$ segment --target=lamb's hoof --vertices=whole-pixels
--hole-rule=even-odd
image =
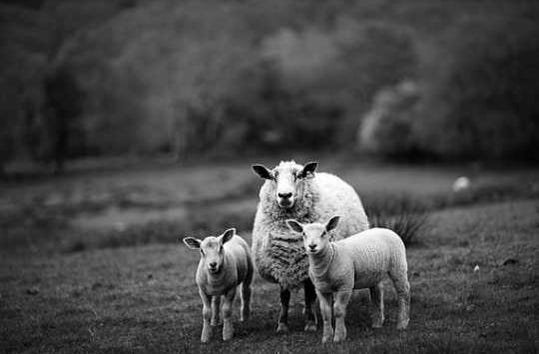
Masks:
[[[399,322],[396,327],[398,331],[399,330],[403,330],[407,329],[409,320],[404,321],[400,322]]]
[[[287,333],[289,330],[287,325],[288,324],[280,322],[282,323],[279,323],[277,328],[276,331],[278,333]]]
[[[212,326],[218,326],[219,322],[220,321],[214,320],[212,320],[210,324]]]
[[[315,332],[317,329],[317,327],[315,323],[313,322],[307,322],[304,328],[304,331],[307,332]]]
[[[244,313],[240,315],[240,322],[244,322],[248,320],[250,317],[250,313],[246,312],[248,313]]]
[[[322,343],[324,344],[328,342],[330,338],[328,337],[330,336],[324,336],[322,339]]]
[[[374,329],[382,328],[383,324],[384,321],[379,319],[374,319],[372,322],[372,326],[370,326]]]
[[[233,338],[234,331],[232,330],[228,330],[230,331],[223,332],[223,340],[226,341],[227,341]]]
[[[347,338],[343,337],[339,337],[335,336],[333,340],[333,342],[337,343],[340,342],[344,341]]]

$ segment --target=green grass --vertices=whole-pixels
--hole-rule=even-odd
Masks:
[[[278,310],[278,292],[275,286],[259,280],[255,281],[253,318],[245,324],[237,324],[236,337],[229,343],[221,342],[216,329],[212,342],[202,346],[198,340],[201,328],[200,303],[194,282],[198,253],[187,250],[178,243],[90,251],[53,257],[5,258],[1,259],[1,326],[2,348],[6,351],[87,351],[246,352],[344,352],[360,350],[370,352],[481,352],[495,350],[506,352],[532,352],[538,350],[537,335],[538,278],[537,265],[539,247],[536,235],[539,230],[539,205],[537,201],[508,202],[437,212],[432,215],[429,223],[431,231],[420,247],[409,249],[408,254],[412,292],[411,328],[401,334],[394,329],[396,307],[395,292],[388,286],[386,304],[387,324],[380,330],[369,329],[367,294],[357,291],[346,315],[350,338],[344,344],[320,346],[320,333],[302,333],[301,298],[295,294],[291,308],[291,333],[277,336],[273,331]],[[508,258],[517,259],[517,264],[502,266],[503,261]],[[477,273],[473,271],[476,264],[481,268]],[[36,290],[38,294],[30,295],[28,290]]]
[[[302,333],[301,296],[293,294],[290,316],[291,333],[284,335],[274,334],[278,310],[278,288],[257,278],[254,285],[253,318],[245,324],[236,323],[236,336],[231,342],[223,343],[216,328],[211,344],[200,345],[201,303],[193,280],[199,254],[188,249],[176,240],[188,232],[200,237],[235,225],[248,242],[259,182],[244,164],[179,168],[134,169],[107,173],[80,174],[19,184],[4,184],[0,196],[1,255],[0,260],[0,352],[7,352],[269,352],[468,352],[537,352],[539,333],[538,307],[539,207],[534,170],[482,171],[472,177],[472,189],[461,195],[450,193],[450,185],[456,176],[469,173],[464,169],[450,168],[389,167],[322,161],[322,169],[336,172],[355,186],[363,197],[367,210],[389,220],[405,213],[428,212],[428,217],[408,248],[409,273],[412,290],[411,324],[406,332],[395,331],[396,300],[393,288],[387,286],[386,325],[380,330],[370,329],[368,294],[357,290],[349,307],[347,318],[349,338],[344,344],[321,346],[321,329],[315,333]],[[166,216],[157,220],[145,217],[153,214]],[[115,217],[125,221],[119,228]]]

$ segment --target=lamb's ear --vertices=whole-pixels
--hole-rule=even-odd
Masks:
[[[270,170],[263,165],[259,164],[253,164],[252,167],[253,171],[260,177],[264,179],[273,179],[273,176]]]
[[[200,249],[200,246],[202,241],[193,237],[185,237],[184,239],[183,237],[183,241],[189,248],[194,249]]]
[[[302,171],[300,172],[299,177],[303,178],[314,175],[314,173],[318,165],[318,162],[308,162],[304,167]]]
[[[333,230],[337,227],[340,220],[340,216],[333,216],[326,224],[326,231],[328,232]]]
[[[236,231],[236,229],[234,228],[230,228],[225,231],[221,237],[221,243],[223,244],[229,241],[235,235]]]
[[[293,219],[287,219],[286,222],[289,228],[293,231],[298,233],[302,233],[303,231],[303,226],[297,221]]]

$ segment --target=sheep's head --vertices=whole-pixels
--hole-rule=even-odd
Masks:
[[[313,177],[318,164],[317,162],[310,162],[303,166],[291,161],[281,162],[281,163],[271,170],[262,165],[257,164],[252,166],[255,173],[262,178],[270,181],[276,202],[280,208],[286,209],[290,209],[294,207],[296,201],[302,199],[306,180]]]
[[[302,234],[306,253],[316,255],[326,248],[330,241],[329,232],[335,229],[339,223],[340,217],[338,216],[334,216],[325,223],[321,223],[315,222],[316,223],[303,224],[293,219],[290,219],[286,221],[289,228],[293,231]]]
[[[227,229],[222,235],[216,237],[212,236],[208,236],[202,240],[192,237],[186,237],[182,240],[190,249],[199,249],[201,254],[201,258],[210,274],[216,274],[220,272],[224,259],[224,252],[223,245],[235,235],[235,228]]]

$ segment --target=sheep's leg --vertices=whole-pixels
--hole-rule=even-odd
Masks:
[[[345,321],[346,309],[349,301],[352,294],[352,290],[343,290],[336,292],[335,301],[333,308],[333,312],[335,317],[335,331],[334,342],[339,342],[345,340],[347,335],[347,331],[345,325]]]
[[[313,284],[310,279],[306,279],[304,283],[305,303],[304,311],[304,315],[306,323],[304,331],[316,331],[317,327],[317,320],[315,311],[314,306],[316,299],[316,293],[315,288]]]
[[[280,296],[281,306],[279,317],[278,325],[277,329],[277,333],[286,332],[288,331],[288,325],[287,327],[288,317],[288,313],[290,298],[290,291],[287,289],[281,288]]]
[[[383,291],[383,287],[381,282],[376,285],[370,288],[371,303],[373,307],[372,318],[372,328],[381,328],[383,324],[384,320],[384,308]]]
[[[217,295],[212,297],[212,300],[211,305],[212,309],[211,326],[217,326],[219,322],[220,301],[220,297],[221,296]]]
[[[225,341],[231,339],[233,336],[234,331],[232,321],[232,307],[236,291],[236,287],[232,287],[232,289],[225,294],[222,308],[223,314],[223,330],[222,334]]]
[[[203,303],[202,318],[203,316],[203,327],[201,335],[201,342],[208,342],[210,338],[211,328],[210,324],[211,314],[211,300],[210,296],[206,294],[203,290],[199,288],[199,293]]]
[[[322,343],[328,342],[333,336],[333,329],[331,321],[332,321],[332,293],[321,293],[320,291],[316,290],[317,295],[319,300],[320,307],[323,323],[323,332]]]
[[[398,300],[398,310],[397,329],[402,330],[407,328],[409,322],[410,300],[410,286],[407,277],[406,273],[396,276],[390,275],[396,289]]]
[[[247,273],[245,279],[242,284],[241,295],[241,299],[242,301],[241,306],[241,310],[240,321],[248,320],[250,316],[251,306],[250,308],[251,292],[251,285],[253,277],[254,271],[254,267],[251,258],[248,257],[247,268]]]
[[[240,321],[244,321],[248,319],[250,315],[250,304],[251,292],[250,283],[244,282],[241,286],[241,306]]]

